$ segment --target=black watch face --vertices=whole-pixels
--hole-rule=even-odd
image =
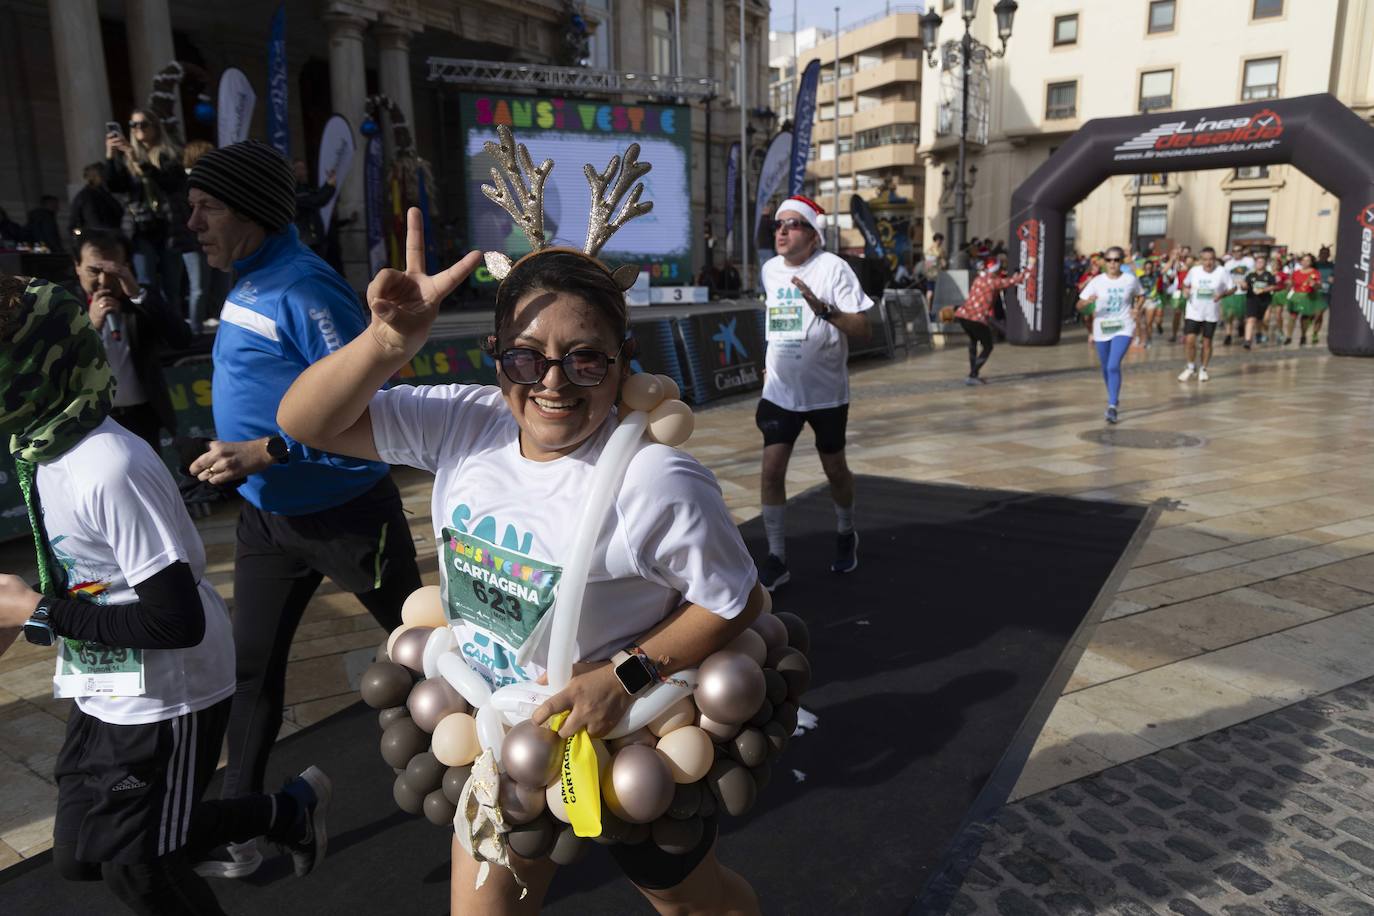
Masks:
[[[634,695],[650,686],[653,682],[652,676],[638,656],[634,656],[621,663],[616,669],[617,676],[630,694]]]
[[[54,635],[52,629],[46,625],[26,624],[23,629],[25,639],[31,644],[43,646],[48,646],[53,644],[54,640]]]

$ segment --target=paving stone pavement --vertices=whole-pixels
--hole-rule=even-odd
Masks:
[[[948,911],[953,916],[992,914],[1003,916],[1086,916],[1090,914],[1220,916],[1374,916],[1374,682],[1371,678],[1020,800],[1004,807],[986,834],[982,849]]]

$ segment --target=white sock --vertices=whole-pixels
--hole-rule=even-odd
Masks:
[[[785,505],[762,505],[762,513],[768,545],[769,553],[781,560],[785,561]]]
[[[1194,370],[1197,368],[1196,367],[1195,363],[1190,362],[1186,367],[1190,370]]]
[[[837,502],[834,506],[837,520],[837,529],[838,533],[843,534],[851,532],[854,528],[853,521],[853,507],[842,507]]]

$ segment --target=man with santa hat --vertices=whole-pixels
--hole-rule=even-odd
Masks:
[[[868,316],[860,314],[873,306],[852,269],[843,259],[824,250],[822,215],[826,212],[811,199],[798,195],[781,202],[773,222],[776,255],[761,266],[761,280],[766,296],[768,341],[764,387],[755,420],[764,437],[760,499],[770,554],[760,566],[760,581],[770,592],[790,580],[785,547],[785,476],[793,447],[805,424],[811,425],[819,458],[828,479],[837,519],[837,549],[831,572],[846,573],[856,570],[858,538],[853,521],[854,479],[844,455],[849,397],[847,362],[849,338],[867,339],[871,332]]]

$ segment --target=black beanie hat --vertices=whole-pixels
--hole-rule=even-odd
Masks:
[[[296,183],[292,166],[275,148],[260,141],[250,139],[205,153],[189,172],[188,185],[213,196],[244,216],[260,224],[269,232],[278,232],[294,221],[296,213],[295,191]]]

